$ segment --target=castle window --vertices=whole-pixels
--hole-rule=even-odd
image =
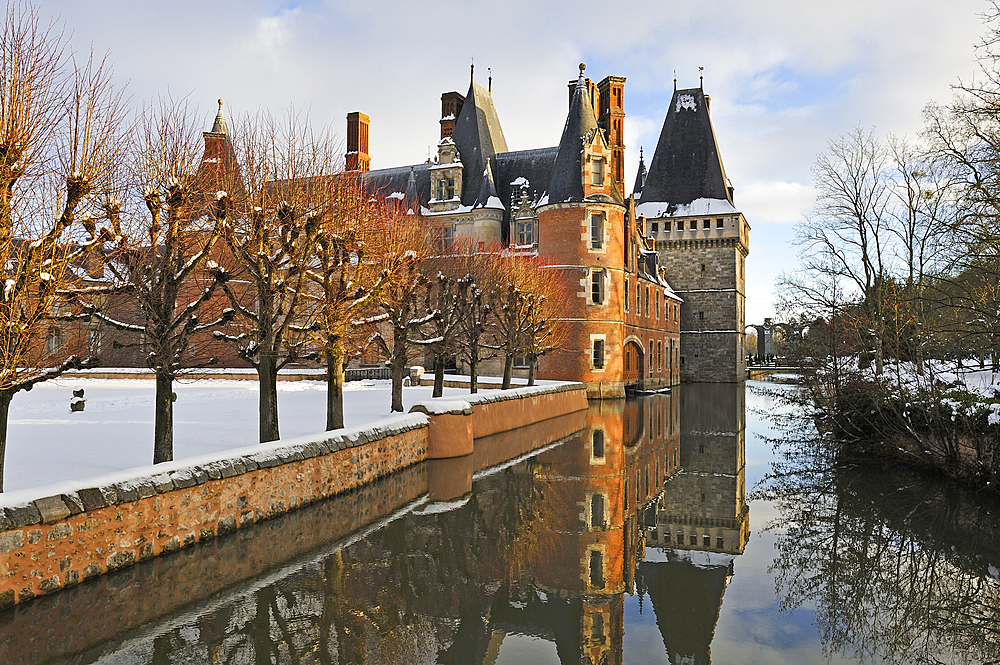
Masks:
[[[449,200],[455,198],[455,183],[454,178],[447,178],[447,196]]]
[[[599,269],[593,269],[591,275],[592,304],[603,304],[605,299],[604,278],[604,271]]]
[[[591,216],[591,249],[602,249],[604,245],[604,217],[602,213],[593,213]]]
[[[657,341],[657,368],[662,370],[662,362],[663,358],[662,347],[662,341]]]
[[[595,429],[592,438],[592,454],[595,459],[600,459],[605,457],[605,447],[604,434],[603,430]]]
[[[600,158],[594,158],[592,161],[592,167],[593,185],[598,186],[604,186],[604,160]]]
[[[603,370],[605,363],[605,344],[604,339],[594,339],[593,342],[593,358],[592,356],[593,369]]]
[[[648,285],[645,289],[645,315],[648,317],[650,313],[650,293]]]
[[[47,353],[53,353],[57,351],[62,344],[61,331],[56,326],[49,329],[46,339],[46,349]]]
[[[710,219],[707,219],[703,220],[703,228],[705,229],[709,229],[710,227],[711,221]]]
[[[702,263],[700,266],[701,271],[704,272],[706,271],[706,264]]]
[[[695,534],[691,534],[689,538],[690,545],[692,546],[696,546],[697,544],[697,535]]]
[[[591,550],[589,558],[590,578],[591,587],[603,589],[604,587],[603,559],[601,551]]]
[[[691,220],[690,223],[690,229],[692,230],[696,230],[697,228],[697,220]]]
[[[717,218],[716,221],[716,227],[719,228],[723,228],[724,226],[724,219],[722,218]]]
[[[716,546],[717,549],[724,549],[725,543],[724,538],[722,537],[717,537]]]
[[[627,313],[629,310],[629,282],[627,278],[624,281],[624,309]]]
[[[534,243],[533,226],[533,222],[530,221],[526,222],[518,222],[518,244],[526,246]]]
[[[603,643],[604,637],[604,616],[599,612],[591,612],[591,619],[592,623],[591,632],[591,637],[593,641]]]
[[[591,498],[591,528],[604,528],[605,524],[604,507],[605,503],[603,494],[593,494]]]
[[[679,318],[679,305],[674,304],[674,323],[678,322]]]
[[[642,291],[637,282],[636,295],[636,309],[637,315],[641,313],[642,309],[641,304],[641,293]]]
[[[654,367],[653,365],[654,353],[654,341],[650,339],[649,344],[649,356],[648,354],[649,362],[649,375],[652,376]],[[649,429],[652,430],[652,427]]]
[[[655,315],[658,320],[660,317],[660,293],[657,291],[655,301]]]
[[[699,311],[698,315],[699,321],[703,321],[705,317],[704,318],[704,313],[703,311]]]
[[[658,223],[653,221],[652,226],[652,233],[654,234],[658,233]]]

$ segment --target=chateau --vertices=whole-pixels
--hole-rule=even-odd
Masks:
[[[358,112],[348,114],[347,170],[363,171],[365,184],[387,196],[405,198],[434,227],[441,251],[457,246],[484,249],[500,245],[517,252],[537,253],[575,292],[563,323],[570,330],[562,349],[539,359],[539,378],[585,381],[590,397],[622,398],[627,388],[654,389],[686,381],[735,382],[746,378],[743,350],[745,259],[748,253],[749,225],[733,203],[733,189],[725,174],[710,117],[710,98],[699,88],[675,90],[648,171],[642,157],[632,192],[626,195],[624,183],[624,77],[608,76],[594,84],[581,64],[579,77],[569,83],[569,113],[557,146],[509,151],[489,89],[471,80],[466,95],[448,91],[441,96],[440,137],[436,159],[419,164],[369,171],[369,116]]]

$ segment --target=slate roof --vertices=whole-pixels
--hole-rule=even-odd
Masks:
[[[430,163],[418,164],[368,171],[362,175],[363,183],[373,191],[381,191],[384,197],[395,192],[408,194],[411,186],[422,196],[430,194]],[[414,182],[410,184],[411,172]]]
[[[483,174],[487,167],[487,162],[492,160],[497,153],[506,153],[508,149],[490,93],[485,88],[472,81],[456,123],[452,136],[464,166],[461,199],[462,205],[473,206],[482,187]]]
[[[697,199],[712,199],[732,201],[731,195],[712,126],[703,90],[699,88],[675,90],[672,98],[650,166],[643,185],[640,203],[654,202],[667,203],[672,206],[688,204]]]
[[[643,151],[640,147],[640,155],[639,164],[632,194],[637,197],[640,197],[643,189],[647,173],[644,161]]]
[[[584,142],[599,129],[594,114],[589,90],[583,75],[582,67],[559,145],[549,185],[546,191],[549,203],[558,203],[570,201],[584,201],[581,160]]]

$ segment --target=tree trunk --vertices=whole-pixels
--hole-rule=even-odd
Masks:
[[[445,359],[443,354],[439,354],[435,356],[435,364],[434,385],[432,395],[433,398],[441,397],[443,393],[444,372],[445,366]]]
[[[3,477],[5,456],[9,407],[14,394],[13,390],[0,390],[0,492],[3,492]]]
[[[511,387],[511,383],[513,364],[514,358],[512,354],[507,354],[505,357],[504,370],[502,384],[502,389],[506,390]]]
[[[474,340],[470,345],[469,354],[470,378],[470,394],[474,394],[478,393],[479,352],[478,340]]]
[[[153,463],[155,464],[172,461],[173,457],[173,395],[172,386],[173,376],[169,373],[157,371],[155,377],[156,384],[155,391],[154,447]]]
[[[345,377],[343,355],[340,348],[343,344],[336,344],[334,350],[328,350],[326,354],[327,372],[327,412],[326,431],[344,428],[343,388]]]
[[[529,371],[528,375],[527,386],[534,386],[536,377],[538,360],[537,356],[532,356],[529,361]]]
[[[259,357],[258,369],[259,391],[259,439],[261,443],[278,440],[279,436],[277,401],[277,359],[273,353],[261,353]]]
[[[403,380],[406,372],[406,362],[393,362],[391,365],[391,412],[404,412],[402,397]]]

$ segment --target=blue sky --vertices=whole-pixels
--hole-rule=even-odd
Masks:
[[[470,59],[475,58],[478,79],[483,83],[492,68],[494,99],[511,150],[556,145],[566,116],[566,85],[583,61],[595,80],[609,74],[625,76],[627,186],[633,183],[639,147],[654,148],[672,90],[674,69],[683,88],[698,85],[698,67],[705,67],[705,89],[712,97],[713,119],[727,174],[735,186],[736,202],[753,228],[747,266],[747,322],[752,323],[772,314],[774,278],[795,269],[794,223],[804,218],[812,204],[810,166],[829,141],[859,124],[901,136],[920,131],[922,109],[930,100],[948,101],[952,84],[975,73],[974,46],[985,30],[979,15],[989,8],[984,0],[921,1],[881,0],[735,2],[731,1],[531,2],[320,2],[237,1],[142,3],[113,0],[37,0],[42,14],[62,17],[72,31],[74,48],[107,52],[136,103],[162,95],[187,96],[202,109],[208,129],[219,97],[226,98],[231,115],[264,107],[279,114],[290,106],[308,111],[316,124],[332,124],[342,136],[347,112],[360,110],[371,116],[372,168],[422,162],[437,139],[441,92],[467,89]]]

